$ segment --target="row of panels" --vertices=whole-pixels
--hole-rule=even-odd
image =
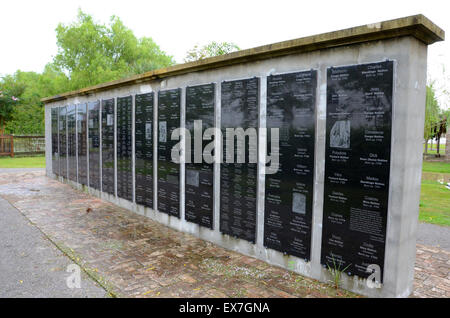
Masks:
[[[337,264],[349,274],[367,277],[367,266],[374,263],[383,268],[386,227],[390,156],[390,141],[393,79],[393,61],[331,68],[327,72],[327,109],[324,204],[321,262],[325,265]],[[171,161],[171,152],[178,142],[170,139],[172,132],[181,126],[181,89],[168,90],[56,108],[52,108],[52,126],[53,172],[76,182],[114,195],[117,187],[117,196],[130,201],[134,198],[136,203],[180,218],[180,164]],[[278,154],[279,165],[276,173],[265,175],[264,246],[308,260],[311,253],[311,235],[314,194],[317,70],[267,76],[266,123],[268,158]],[[220,163],[220,232],[255,243],[257,227],[257,198],[258,170],[257,163]],[[259,128],[260,78],[221,82],[220,128],[225,137],[227,128]],[[214,229],[214,166],[199,159],[185,165],[185,220]],[[195,154],[195,121],[202,120],[201,132],[215,126],[215,83],[185,87],[185,126],[190,132],[190,153]],[[271,128],[279,128],[278,145],[271,145]],[[155,161],[157,170],[157,207],[153,203]],[[135,135],[135,177],[133,181],[133,149],[132,140],[133,124]],[[245,157],[248,158],[252,145],[249,137],[245,143]],[[234,154],[227,154],[228,148],[224,149],[224,158],[235,155],[239,143],[234,143]],[[211,141],[203,139],[201,149],[205,149]],[[157,107],[157,122],[154,124],[154,107]],[[157,148],[157,158],[154,160],[154,142]],[[155,124],[157,135],[153,136]]]

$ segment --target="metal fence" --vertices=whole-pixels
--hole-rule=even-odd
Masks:
[[[14,135],[13,138],[14,138],[13,145],[13,150],[15,155],[24,155],[41,154],[45,154],[45,136],[20,136]]]
[[[14,141],[13,136],[9,135],[0,135],[0,156],[9,156],[13,157],[14,155]]]

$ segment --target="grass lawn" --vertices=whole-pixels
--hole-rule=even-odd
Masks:
[[[435,181],[426,180],[422,181],[421,192],[420,208],[419,219],[420,221],[430,223],[447,226],[450,226],[450,190],[446,189],[445,186]]]
[[[39,156],[37,157],[18,157],[14,158],[8,157],[0,157],[0,168],[45,168],[45,157],[43,156]]]
[[[423,167],[422,171],[427,172],[441,173],[445,173],[450,174],[450,163],[446,162],[430,162],[424,161],[423,163]]]
[[[445,185],[450,179],[450,163],[438,162],[423,162],[423,173],[421,190],[419,221],[446,226],[450,226],[450,190],[445,187]],[[439,183],[437,179],[443,180],[444,184]]]
[[[435,142],[433,145],[433,149],[431,149],[431,145],[429,145],[427,153],[430,154],[437,154],[437,146]],[[446,148],[446,144],[444,143],[445,144],[441,144],[440,143],[439,152],[441,155],[445,155]],[[424,154],[425,152],[425,143],[424,145]]]

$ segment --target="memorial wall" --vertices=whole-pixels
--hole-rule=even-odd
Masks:
[[[350,275],[367,276],[366,267],[373,263],[383,268],[387,215],[390,157],[391,116],[393,81],[393,61],[327,68],[327,93],[324,213],[321,263],[326,267],[336,263]],[[314,187],[315,118],[316,114],[317,70],[269,75],[266,79],[266,99],[267,156],[278,155],[279,165],[276,172],[265,176],[264,229],[264,246],[309,261],[310,259]],[[116,156],[117,160],[117,197],[133,202],[132,152],[132,110],[135,97],[135,202],[153,209],[153,122],[154,92],[117,98]],[[214,230],[214,165],[203,160],[203,149],[212,141],[203,139],[206,129],[215,127],[215,83],[186,87],[186,127],[189,132],[189,149],[185,172],[185,220]],[[226,139],[220,171],[220,232],[255,243],[257,227],[257,162],[250,157],[257,154],[257,135],[248,134],[242,144],[235,136]],[[180,164],[172,161],[172,150],[178,141],[171,140],[172,132],[180,126],[181,110],[181,89],[158,91],[158,211],[180,218]],[[229,129],[259,128],[260,78],[255,78],[221,82],[221,120],[222,136],[228,137]],[[87,113],[86,104],[67,106],[67,119],[69,179],[87,185]],[[102,125],[102,168],[103,191],[114,194],[114,99],[103,100]],[[99,144],[99,102],[89,102],[89,152],[92,187],[98,190]],[[52,131],[56,131],[58,123],[54,108],[52,120]],[[271,144],[273,129],[277,131],[277,147]],[[238,152],[243,151],[244,157],[241,163]],[[77,124],[77,140],[75,136],[75,116]],[[58,149],[54,148],[54,157],[58,158]]]
[[[427,45],[444,38],[442,31],[421,15],[382,23],[379,28],[365,26],[319,36],[285,42],[158,71],[126,80],[98,86],[86,91],[68,93],[45,100],[48,132],[48,175],[69,179],[96,190],[91,193],[169,226],[223,246],[322,281],[330,281],[330,267],[344,272],[342,284],[344,288],[370,296],[406,296],[411,292],[414,269],[415,239],[420,189],[421,144],[425,95]],[[176,130],[185,127],[186,138],[181,141]],[[172,156],[181,151],[183,161],[176,161]],[[208,153],[220,161],[206,161]]]

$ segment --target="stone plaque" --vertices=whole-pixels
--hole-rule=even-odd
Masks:
[[[76,154],[77,150],[76,147],[77,143],[76,141],[77,137],[76,132],[76,105],[69,105],[67,108],[67,126],[68,158],[68,179],[77,182],[77,159]]]
[[[186,88],[186,127],[190,133],[190,145],[187,142],[187,147],[190,146],[190,154],[189,153],[190,160],[186,162],[185,178],[186,182],[185,187],[185,219],[189,221],[211,229],[213,229],[213,222],[214,186],[213,181],[214,171],[214,167],[213,163],[207,163],[203,158],[202,153],[205,146],[214,140],[205,140],[204,142],[202,137],[205,130],[215,126],[214,116],[215,96],[215,83],[203,85]],[[195,157],[195,148],[196,144],[199,153]],[[194,130],[194,125],[195,121],[198,129]]]
[[[221,127],[224,138],[223,161],[220,170],[220,232],[255,243],[256,239],[256,225],[257,221],[256,212],[257,180],[257,163],[250,163],[250,152],[257,155],[257,139],[246,136],[244,144],[239,143],[235,136],[233,149],[227,149],[225,140],[227,128],[232,131],[236,128],[241,128],[245,131],[249,128],[254,128],[257,135],[259,104],[259,78],[222,82],[221,87]],[[237,153],[244,154],[244,163],[238,163]],[[230,163],[226,158],[233,158],[234,163]],[[234,138],[228,138],[231,142]],[[245,151],[241,148],[245,146]]]
[[[153,120],[154,94],[152,91],[151,93],[136,95],[135,100],[135,157],[136,189],[136,203],[153,209],[153,196],[154,192],[153,189],[154,185],[153,170],[154,165],[153,162]]]
[[[83,185],[87,185],[87,172],[88,174],[87,167],[87,104],[79,104],[77,107],[77,140],[78,172],[78,183]]]
[[[387,61],[378,63],[328,68],[327,73],[326,150],[325,165],[323,223],[321,264],[333,266],[333,262],[342,270],[351,275],[366,277],[371,274],[367,271],[368,266],[374,264],[379,266],[382,274],[384,261],[389,186],[393,81],[393,61]]]
[[[59,108],[55,107],[56,108],[51,108],[51,129],[52,151],[52,173],[56,175],[60,175],[59,166],[59,145],[58,134],[59,130],[58,121],[58,114]]]
[[[102,134],[101,138],[102,142],[102,191],[114,195],[115,193],[115,188],[114,181],[115,183],[114,166],[114,99],[103,100],[101,106],[102,116]]]
[[[317,76],[317,71],[309,71],[269,76],[267,80],[267,153],[269,158],[279,152],[279,165],[276,171],[276,158],[272,159],[268,166],[273,165],[275,173],[266,174],[265,191],[264,246],[280,251],[284,253],[302,258],[308,261],[310,257],[311,243],[311,232],[313,201],[314,168],[315,132],[315,111]],[[271,128],[278,128],[278,147],[271,143],[271,137],[276,138],[276,134],[272,134]]]
[[[100,123],[100,102],[98,101],[88,103],[88,133],[89,139],[88,143],[89,151],[89,186],[95,189],[100,190],[100,131],[99,127]]]
[[[58,121],[59,129],[59,148],[60,176],[67,178],[67,115],[67,106],[59,107],[59,123]]]
[[[179,198],[180,194],[180,164],[172,161],[171,156],[172,149],[179,141],[171,139],[172,132],[176,129],[180,127],[180,111],[181,89],[173,89],[158,92],[158,211],[180,218],[180,202]]]
[[[133,187],[132,178],[132,96],[122,97],[117,98],[117,193],[118,197],[131,201],[133,200],[132,185]]]

